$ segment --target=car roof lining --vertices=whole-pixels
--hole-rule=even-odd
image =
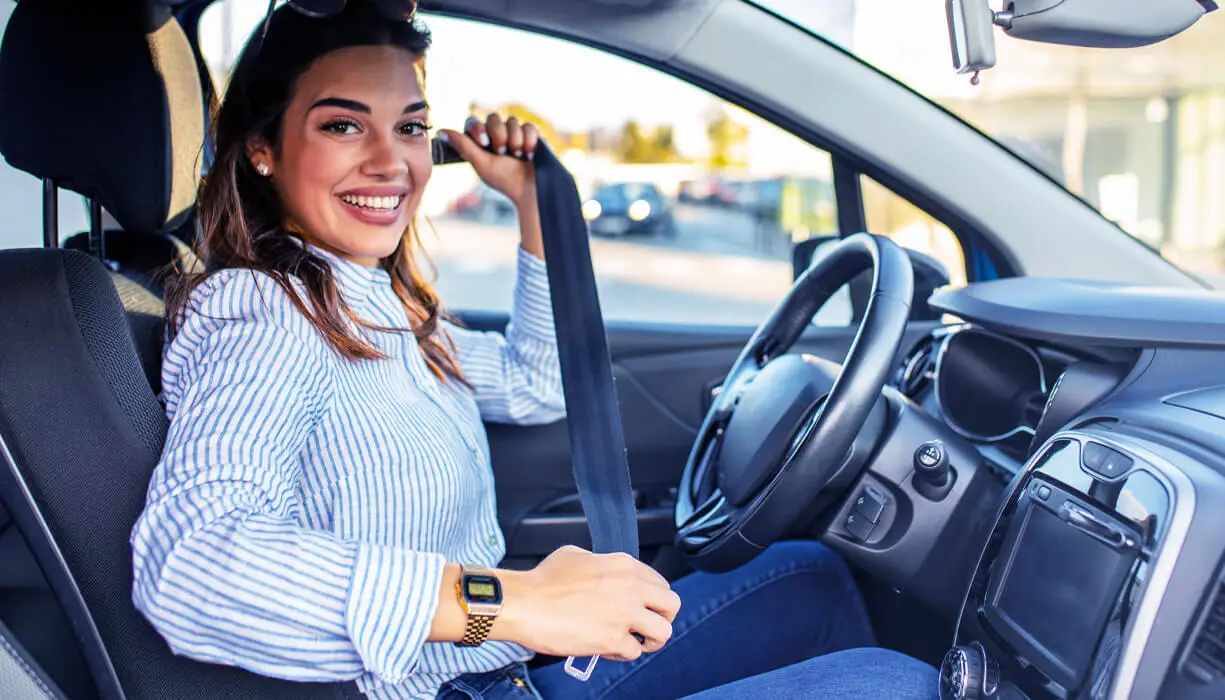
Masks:
[[[553,0],[430,0],[420,4],[421,11],[489,21],[569,38],[587,43],[611,47],[655,61],[668,61],[678,53],[724,0],[568,0],[564,3]]]

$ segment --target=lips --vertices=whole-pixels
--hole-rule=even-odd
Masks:
[[[367,224],[385,226],[398,224],[409,192],[407,188],[395,186],[385,186],[352,190],[336,195],[341,203],[342,209],[358,220]]]
[[[363,196],[348,194],[339,196],[342,201],[353,206],[376,211],[392,211],[399,208],[406,196],[402,195],[380,196]]]

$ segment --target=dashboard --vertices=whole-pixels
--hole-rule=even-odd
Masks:
[[[995,511],[980,524],[985,534],[962,598],[953,643],[941,667],[941,696],[950,700],[1124,700],[1225,698],[1225,294],[1130,288],[1122,285],[1019,278],[936,291],[928,303],[953,318],[907,351],[894,377],[893,388],[974,451],[1002,485]]]

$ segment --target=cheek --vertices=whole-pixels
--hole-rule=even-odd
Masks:
[[[420,202],[424,190],[431,176],[433,168],[432,159],[427,148],[423,154],[414,153],[408,160],[409,173],[412,189],[411,200],[414,206]]]
[[[331,197],[332,188],[338,183],[346,170],[343,154],[332,144],[313,143],[308,139],[301,139],[293,143],[285,142],[282,167],[285,171],[287,185],[292,191],[286,193],[287,199],[299,210],[310,210],[327,204]]]

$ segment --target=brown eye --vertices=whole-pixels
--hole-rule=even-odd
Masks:
[[[430,124],[420,121],[411,121],[402,125],[399,130],[401,134],[412,137],[421,137],[427,135],[431,128]]]
[[[320,130],[330,133],[341,135],[349,135],[357,133],[358,129],[358,125],[353,121],[345,119],[339,119],[327,122],[320,126]]]

